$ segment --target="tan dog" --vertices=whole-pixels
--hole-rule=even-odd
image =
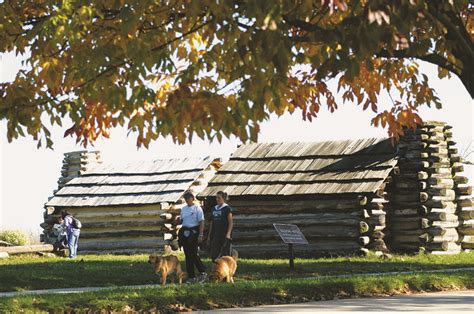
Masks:
[[[180,263],[177,257],[173,255],[166,256],[150,255],[149,258],[149,263],[152,265],[156,275],[160,274],[160,281],[161,285],[165,285],[168,274],[174,273],[175,277],[177,278],[179,283],[181,284],[185,274],[182,270]]]
[[[234,283],[233,277],[236,271],[237,267],[237,251],[233,250],[232,252],[232,256],[224,256],[217,259],[213,262],[212,273],[210,277],[210,282],[220,282],[224,281]]]

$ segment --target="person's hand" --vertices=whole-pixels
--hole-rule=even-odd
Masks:
[[[203,241],[203,235],[199,235],[198,238],[198,242],[200,245]]]
[[[230,240],[231,240],[231,236],[230,235],[226,235],[225,239]]]
[[[182,223],[181,216],[179,215],[177,216],[176,216],[172,222],[172,225],[176,226],[181,224]]]

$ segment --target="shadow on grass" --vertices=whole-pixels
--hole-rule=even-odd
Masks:
[[[145,284],[151,284],[158,283],[158,277],[154,274],[150,265],[144,261],[140,262],[136,261],[131,262],[126,260],[114,261],[87,260],[83,261],[79,257],[77,260],[51,261],[46,260],[42,263],[24,263],[16,265],[4,265],[0,266],[0,291],[10,291],[78,287],[111,286]]]
[[[474,267],[474,260],[457,263],[434,263],[427,261],[402,261],[404,260],[390,261],[378,260],[372,261],[361,261],[353,260],[335,261],[313,260],[315,261],[301,260],[295,260],[295,269],[294,273],[290,273],[287,260],[282,262],[272,264],[262,263],[258,260],[239,260],[238,271],[239,277],[249,280],[272,278],[302,277],[353,274],[366,273],[389,272],[419,271],[424,270],[432,270],[454,268],[461,268]]]
[[[38,257],[4,263],[0,263],[0,292],[10,291],[82,287],[113,286],[149,284],[157,284],[159,278],[153,272],[152,268],[147,262],[147,256],[110,256],[106,257],[88,256],[74,260],[70,260],[54,258],[50,259]],[[239,259],[236,277],[236,281],[247,280],[274,279],[332,275],[385,272],[432,270],[440,269],[474,267],[474,254],[461,254],[456,256],[442,257],[426,255],[418,256],[397,256],[390,260],[382,260],[375,257],[361,257],[314,259],[295,259],[295,273],[290,274],[287,259]],[[206,258],[204,261],[210,273],[212,263]]]
[[[347,278],[327,278],[319,280],[288,279],[250,280],[241,280],[233,284],[212,284],[157,287],[149,287],[138,290],[122,288],[116,289],[65,295],[55,294],[9,298],[0,299],[0,312],[36,311],[39,309],[52,312],[117,311],[141,310],[153,312],[170,312],[242,306],[252,306],[264,304],[276,304],[302,302],[313,300],[326,300],[340,298],[386,294],[395,294],[425,291],[439,291],[447,289],[470,289],[474,288],[473,271],[453,274],[425,274],[378,277],[367,277],[355,276]]]

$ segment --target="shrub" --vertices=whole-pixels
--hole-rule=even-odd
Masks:
[[[26,245],[29,242],[27,237],[23,232],[14,230],[6,230],[4,231],[0,231],[0,240],[3,241],[10,243],[16,246]]]

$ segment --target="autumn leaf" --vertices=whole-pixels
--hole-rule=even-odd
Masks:
[[[345,103],[357,103],[362,110],[370,110],[374,116],[372,125],[386,128],[389,135],[397,139],[405,127],[411,127],[422,120],[418,113],[421,106],[441,107],[441,101],[418,65],[420,60],[437,65],[440,77],[457,76],[472,96],[474,91],[473,5],[468,1],[360,1],[338,0],[306,1],[171,1],[32,1],[5,1],[0,4],[0,52],[26,53],[25,65],[12,82],[0,84],[0,119],[7,121],[7,139],[11,141],[21,136],[30,136],[39,143],[51,146],[51,137],[43,121],[59,124],[64,120],[73,122],[64,132],[86,146],[109,135],[112,127],[124,126],[137,137],[137,145],[146,147],[160,136],[170,136],[178,144],[198,138],[221,141],[224,137],[236,136],[242,141],[257,140],[260,123],[266,120],[270,113],[281,115],[287,112],[301,114],[302,118],[313,121],[323,109],[333,113]],[[381,104],[388,97],[392,103]],[[336,80],[336,87],[332,88],[331,80]]]

